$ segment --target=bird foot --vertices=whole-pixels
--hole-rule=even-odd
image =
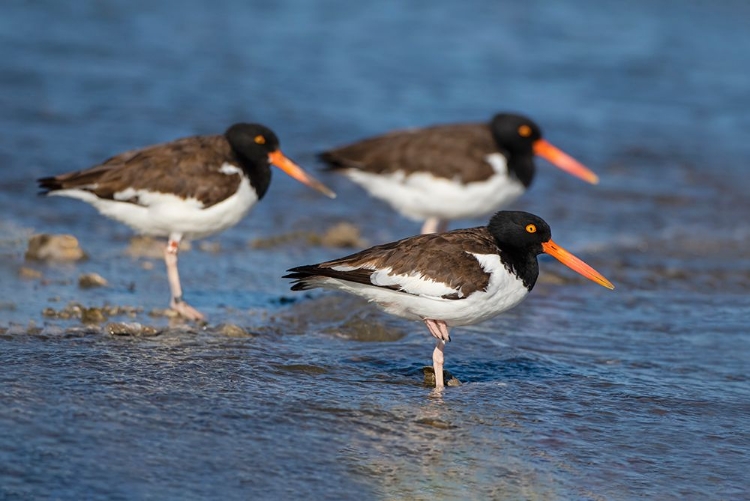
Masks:
[[[182,316],[190,320],[199,321],[204,320],[205,316],[185,302],[180,298],[172,298],[170,304],[170,308]]]

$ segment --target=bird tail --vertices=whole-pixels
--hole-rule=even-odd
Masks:
[[[325,171],[333,171],[345,169],[353,167],[352,165],[340,157],[336,155],[334,151],[325,151],[317,154],[318,160],[326,164]]]
[[[40,190],[37,195],[44,196],[52,192],[58,190],[63,189],[63,183],[58,177],[54,176],[52,177],[45,177],[37,179],[38,186]]]
[[[292,291],[308,290],[317,287],[310,279],[321,276],[317,272],[319,268],[315,265],[306,265],[289,269],[289,274],[283,276],[282,278],[294,280],[291,287]]]

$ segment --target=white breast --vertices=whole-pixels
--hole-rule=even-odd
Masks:
[[[448,179],[434,176],[426,171],[406,176],[402,171],[389,174],[372,174],[356,169],[348,169],[344,171],[345,175],[368,191],[372,195],[387,202],[403,215],[414,220],[422,220],[432,217],[448,220],[479,217],[484,216],[512,203],[524,193],[525,187],[514,177],[508,175],[505,157],[497,153],[486,156],[486,159],[496,173],[487,180],[465,184],[456,179]]]

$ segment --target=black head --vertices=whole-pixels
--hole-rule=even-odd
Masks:
[[[525,116],[508,113],[501,113],[494,116],[491,122],[490,127],[494,138],[498,145],[504,150],[513,155],[525,155],[531,157],[533,154],[533,148],[534,142],[541,138],[542,134],[538,125]]]
[[[518,211],[499,211],[490,220],[488,228],[501,249],[516,249],[523,252],[529,252],[535,256],[544,252],[542,244],[551,240],[551,231],[549,226],[544,220],[537,216],[526,212]]]
[[[494,116],[490,124],[491,132],[499,150],[505,154],[509,172],[514,175],[525,187],[529,187],[535,174],[535,168],[533,159],[535,142],[541,139],[541,130],[533,121],[521,115],[506,113],[502,113]]]
[[[324,185],[315,179],[283,154],[280,149],[279,141],[275,133],[265,126],[258,124],[239,123],[233,125],[225,132],[225,136],[256,192],[259,198],[263,197],[269,186],[271,178],[270,164],[279,168],[293,178],[323,193],[331,198],[335,198],[335,194]]]
[[[269,165],[268,154],[279,149],[279,141],[275,133],[265,126],[258,124],[239,123],[230,126],[224,134],[227,140],[236,153],[244,158],[255,162],[259,162],[263,165]]]
[[[530,291],[533,287],[538,275],[538,265],[536,256],[542,253],[550,254],[562,263],[585,277],[609,289],[615,288],[608,280],[584,262],[552,241],[550,227],[543,219],[530,213],[518,211],[499,211],[491,218],[488,226],[488,230],[496,240],[501,258],[507,269],[519,277]]]
[[[271,174],[269,154],[279,149],[279,141],[275,133],[265,126],[258,124],[238,123],[229,127],[224,135],[234,152],[240,166],[244,170],[257,194],[260,200],[267,192],[271,179]]]
[[[540,156],[564,171],[594,185],[599,181],[597,175],[577,161],[542,138],[542,132],[538,125],[528,118],[521,115],[506,113],[502,113],[494,116],[490,124],[491,133],[499,149],[505,154],[509,172],[515,175],[527,188],[531,183],[535,174],[534,155]]]

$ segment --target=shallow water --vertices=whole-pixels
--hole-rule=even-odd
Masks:
[[[0,8],[0,367],[0,499],[276,499],[302,495],[313,499],[748,499],[749,341],[747,323],[750,258],[746,164],[750,158],[748,5],[743,2],[565,2],[373,3],[291,0],[279,2],[24,2],[12,0]],[[294,294],[280,277],[287,268],[349,253],[289,238],[274,246],[251,248],[251,240],[308,231],[323,232],[339,221],[354,221],[371,244],[418,232],[418,223],[405,220],[342,179],[321,176],[340,196],[331,202],[277,172],[267,197],[235,228],[208,240],[220,245],[218,253],[195,245],[179,257],[188,300],[210,316],[205,328],[148,315],[168,303],[162,263],[125,255],[131,233],[78,201],[35,198],[34,178],[89,166],[119,151],[187,135],[219,132],[232,122],[258,120],[275,128],[286,154],[313,169],[315,151],[389,129],[452,121],[483,120],[502,109],[524,111],[540,123],[549,139],[600,174],[601,185],[589,187],[540,162],[534,186],[515,207],[537,213],[551,223],[556,240],[597,268],[618,286],[613,292],[579,280],[553,260],[542,259],[543,278],[523,305],[479,326],[456,329],[446,351],[446,366],[463,384],[438,396],[422,385],[421,368],[430,362],[432,342],[423,326],[386,316],[353,298],[327,293]],[[44,308],[62,309],[71,301],[87,306],[129,305],[141,313],[109,319],[155,326],[158,336],[112,336],[77,321],[46,317]],[[75,265],[23,263],[26,240],[34,232],[73,233],[91,258]],[[97,271],[111,283],[104,289],[78,289],[78,275]],[[43,278],[20,278],[23,265],[41,272]],[[222,330],[222,323],[241,326],[245,334]]]

